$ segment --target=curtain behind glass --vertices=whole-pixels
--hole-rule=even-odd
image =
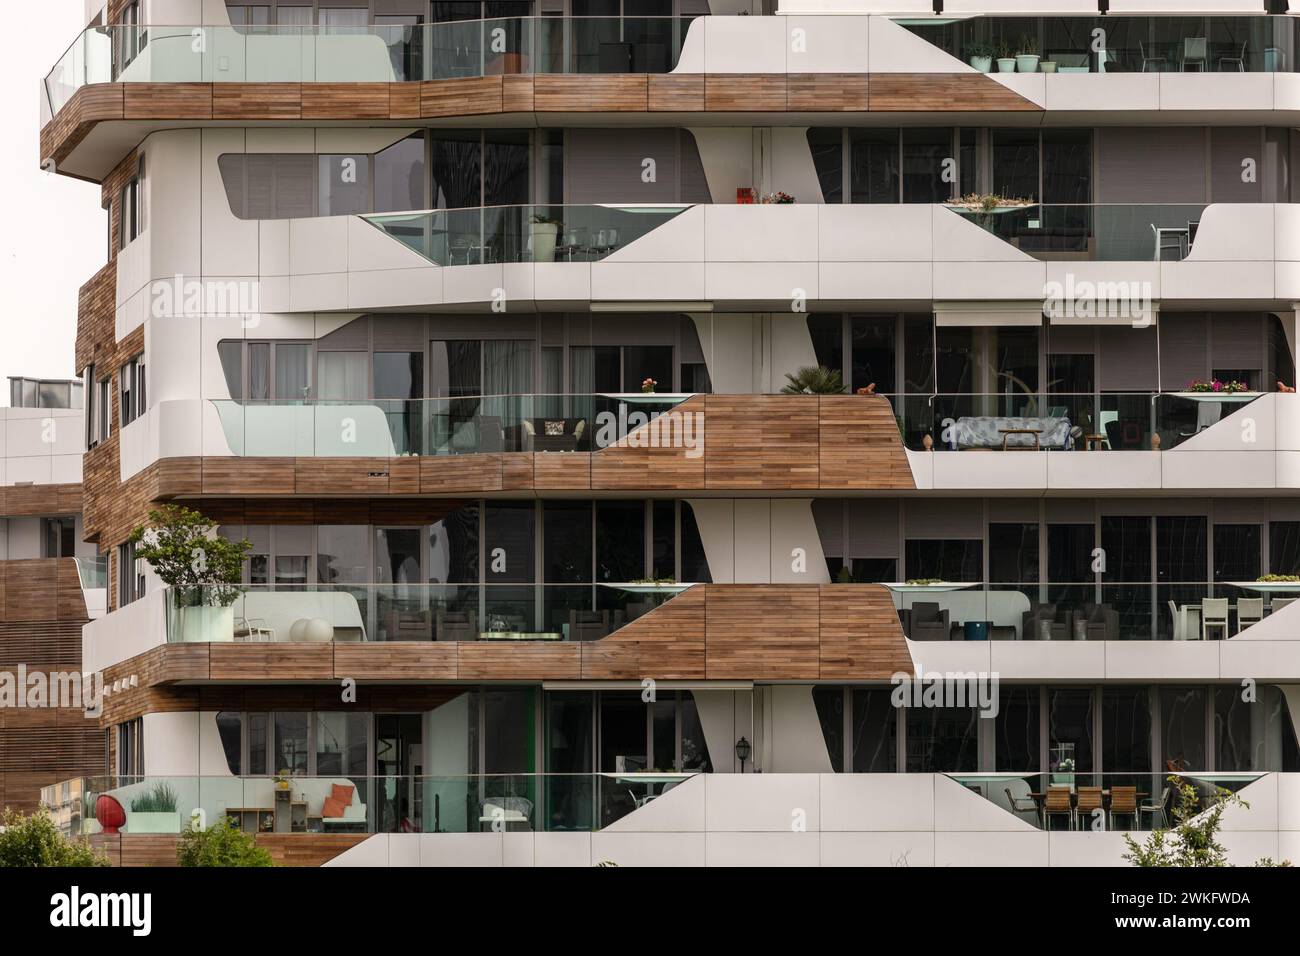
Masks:
[[[298,345],[278,344],[275,350],[275,399],[283,401],[301,401],[307,399],[310,394],[309,345]]]
[[[526,340],[508,340],[504,341],[488,341],[483,343],[484,364],[483,381],[483,394],[488,395],[524,395],[533,393],[533,342]]]
[[[318,356],[318,373],[317,394],[319,399],[337,401],[361,401],[367,399],[369,390],[367,352],[320,352]]]

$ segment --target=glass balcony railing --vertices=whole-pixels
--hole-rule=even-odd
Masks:
[[[530,205],[487,207],[363,216],[365,220],[439,266],[537,262],[593,262],[602,260],[684,212],[689,205]]]
[[[85,777],[42,788],[41,802],[66,834],[89,835],[115,830],[129,834],[177,834],[192,826],[209,827],[227,818],[249,833],[366,833],[389,832],[444,833],[593,831],[606,827],[667,793],[695,774],[668,769],[578,774],[498,774],[439,776],[368,776],[341,772],[346,755],[317,753],[317,770],[328,759],[341,769],[332,775]]]
[[[434,456],[519,452],[591,452],[615,444],[652,421],[657,423],[652,430],[662,445],[703,446],[703,425],[689,415],[672,411],[689,396],[677,394],[635,393],[571,395],[520,395],[408,400],[270,402],[213,400],[229,447],[235,456],[266,457],[379,457]]]
[[[893,406],[905,447],[912,450],[955,451],[981,450],[1024,451],[1171,450],[1262,396],[1260,392],[1098,393],[1067,393],[1051,394],[1011,391],[999,394],[886,395]]]
[[[1196,813],[1261,778],[1264,774],[1178,771],[1121,773],[1117,772],[1094,773],[1078,771],[1073,748],[1054,748],[1052,754],[1065,755],[1053,760],[1054,770],[1047,773],[950,773],[949,778],[1038,829],[1085,831],[1145,831],[1173,826],[1178,787],[1189,786],[1195,791]]]
[[[447,22],[420,25],[318,26],[111,26],[86,29],[72,44],[45,79],[46,107],[53,117],[83,85],[114,82],[180,83],[185,82],[407,82],[513,74],[633,74],[668,73],[675,67],[693,16],[675,17],[533,17]]]
[[[1287,16],[1208,16],[1200,15],[1132,16],[1113,14],[1104,17],[1072,16],[1038,17],[979,16],[967,19],[941,18],[908,18],[895,21],[946,52],[981,71],[1075,73],[1204,72],[1284,72],[1296,70],[1297,19]]]
[[[338,643],[451,641],[460,642],[581,642],[599,640],[667,602],[688,586],[680,584],[625,582],[616,584],[332,584],[211,586],[169,589],[166,594],[166,630],[168,643]]]
[[[1049,261],[1180,261],[1189,255],[1206,204],[1125,205],[1054,204],[1004,205],[987,208],[973,208],[949,203],[950,209],[1035,259]]]
[[[1102,579],[1085,583],[1000,583],[924,581],[888,584],[906,636],[915,641],[1025,641],[1226,640],[1290,604],[1300,593],[1300,584],[1245,581],[1223,582],[1114,582]]]
[[[97,556],[95,557],[77,557],[75,560],[82,590],[106,589],[107,585],[107,556]]]

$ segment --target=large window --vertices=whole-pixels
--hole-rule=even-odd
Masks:
[[[137,355],[119,369],[119,405],[121,425],[125,426],[144,414],[147,409],[146,380],[146,367],[143,355]]]

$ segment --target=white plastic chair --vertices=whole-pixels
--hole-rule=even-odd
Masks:
[[[1239,634],[1248,627],[1259,622],[1263,619],[1263,612],[1264,598],[1239,598],[1237,602],[1237,633]]]
[[[1209,635],[1211,629],[1220,629],[1223,640],[1229,636],[1229,602],[1227,598],[1204,598],[1201,604],[1201,629],[1202,639],[1207,640],[1211,639]]]

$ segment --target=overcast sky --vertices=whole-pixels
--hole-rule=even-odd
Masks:
[[[40,83],[82,29],[85,0],[44,0],[33,4],[15,4],[6,9],[8,39],[0,63],[0,88],[7,92],[0,106],[4,135],[0,142],[0,171],[7,198],[0,233],[0,284],[4,298],[3,327],[0,331],[0,406],[9,404],[8,376],[74,377],[74,350],[78,289],[105,263],[107,250],[105,213],[100,209],[100,186],[42,172],[39,165]]]

